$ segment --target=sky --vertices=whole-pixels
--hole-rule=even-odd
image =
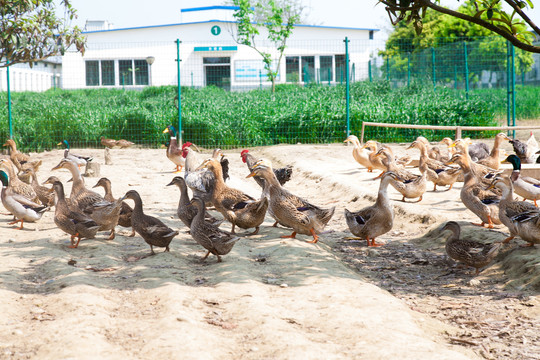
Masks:
[[[187,8],[220,5],[224,5],[224,0],[154,0],[150,2],[141,0],[69,0],[76,10],[79,17],[73,24],[84,28],[86,20],[107,20],[114,24],[114,28],[120,28],[180,23],[180,9]],[[371,28],[382,30],[376,36],[380,38],[385,38],[392,28],[383,5],[376,0],[301,0],[307,14],[307,23],[311,24],[344,27]],[[540,26],[540,2],[536,7],[528,12],[529,16],[536,24]],[[459,7],[460,2],[456,0],[442,0],[442,4],[455,8]]]

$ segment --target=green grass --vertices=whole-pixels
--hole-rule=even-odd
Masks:
[[[247,92],[229,92],[213,87],[200,89],[182,88],[182,121],[183,139],[204,147],[228,148],[286,143],[327,143],[343,141],[346,135],[346,103],[344,86],[315,85],[311,86],[280,85],[274,94],[266,90],[255,90]],[[52,90],[41,93],[12,93],[13,136],[20,149],[26,151],[38,151],[55,148],[58,142],[66,138],[73,147],[100,147],[100,137],[123,138],[146,147],[158,147],[167,141],[167,135],[162,133],[167,124],[178,125],[178,114],[175,105],[176,88],[171,86],[146,88],[141,91],[125,91],[120,89]],[[500,90],[474,90],[466,100],[462,93],[449,89],[438,89],[417,85],[393,90],[387,82],[356,82],[351,85],[350,124],[351,133],[359,135],[363,121],[416,124],[496,126],[499,115],[496,110],[501,101],[506,100],[506,94]],[[411,141],[418,135],[432,137],[434,132],[399,129],[368,128],[365,137],[387,142],[400,142]],[[518,118],[539,118],[539,88],[523,88],[518,91]],[[6,120],[0,123],[0,136],[5,139],[9,136],[6,93],[0,93],[0,112]],[[483,134],[473,133],[466,136],[490,136],[490,132]],[[453,131],[446,135],[438,131],[437,136],[453,136]]]

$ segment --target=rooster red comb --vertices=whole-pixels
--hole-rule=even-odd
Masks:
[[[243,156],[243,155],[248,153],[250,151],[246,149],[242,150],[242,151],[240,155]]]
[[[191,146],[192,144],[191,142],[187,142],[182,145],[182,150],[184,150],[186,148]]]

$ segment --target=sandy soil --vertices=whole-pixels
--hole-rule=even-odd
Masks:
[[[395,229],[378,239],[387,245],[378,249],[367,248],[364,242],[345,240],[349,234],[342,209],[357,210],[374,202],[379,182],[353,161],[350,148],[338,144],[327,146],[280,146],[250,149],[253,154],[271,159],[276,165],[293,164],[293,179],[286,185],[291,191],[321,206],[336,206],[336,212],[318,244],[305,243],[310,238],[300,235],[294,240],[278,238],[290,230],[271,227],[272,219],[268,216],[258,235],[243,238],[219,264],[213,256],[201,263],[205,250],[193,241],[175,214],[179,193],[176,187],[165,187],[173,177],[172,166],[163,150],[131,149],[112,151],[114,165],[103,165],[103,150],[71,150],[80,154],[92,154],[101,165],[101,175],[111,179],[116,197],[133,188],[141,193],[145,211],[181,231],[171,244],[171,252],[148,256],[150,248],[138,235],[129,239],[127,229],[117,228],[121,235],[109,242],[103,232],[95,239],[82,241],[78,249],[68,249],[69,237],[54,226],[52,210],[20,232],[8,224],[12,217],[0,215],[0,313],[0,358],[13,359],[215,359],[293,359],[434,359],[540,359],[540,318],[538,249],[519,249],[520,239],[510,245],[498,256],[495,263],[473,278],[470,269],[459,269],[444,256],[444,239],[436,229],[447,220],[461,221],[466,235],[486,241],[504,240],[506,228],[490,230],[469,226],[475,218],[459,201],[460,184],[450,191],[428,192],[421,203],[400,203],[401,196],[391,189],[396,211]],[[248,172],[237,151],[225,151],[231,165],[229,185],[258,197],[260,190],[252,179],[244,179]],[[41,181],[53,173],[65,182],[71,177],[67,171],[49,171],[62,157],[61,150],[31,155],[44,163],[38,174]],[[93,186],[99,178],[86,178],[87,187]],[[397,153],[405,146],[394,146]]]

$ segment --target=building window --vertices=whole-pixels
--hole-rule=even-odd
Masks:
[[[115,85],[115,74],[114,61],[112,60],[107,60],[105,61],[101,61],[101,76],[102,82],[101,84],[105,86],[110,86]]]
[[[305,83],[315,82],[316,81],[315,76],[315,57],[313,56],[303,56],[301,57],[302,63],[301,62],[302,70],[302,81]]]
[[[86,85],[89,86],[98,86],[99,84],[99,61],[86,61]]]
[[[135,68],[135,84],[138,85],[149,85],[149,66],[145,59],[141,60],[134,60]]]
[[[346,81],[346,56],[344,55],[335,55],[335,64],[336,82],[338,82],[342,83]]]
[[[119,60],[119,84],[123,86],[126,85],[133,85],[133,65],[132,60]]]
[[[369,40],[373,40],[374,36],[374,32],[375,31],[371,30],[369,32]]]
[[[300,79],[299,74],[299,57],[286,57],[286,82],[291,82],[295,83],[299,82]]]
[[[320,56],[320,60],[319,58],[320,64],[320,80],[321,82],[325,82],[332,81],[333,75],[333,56]]]

